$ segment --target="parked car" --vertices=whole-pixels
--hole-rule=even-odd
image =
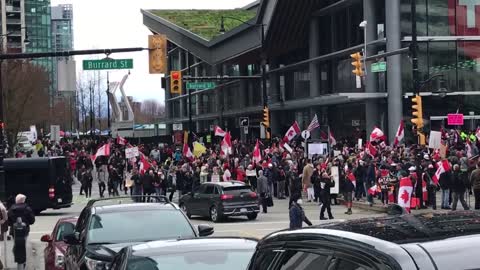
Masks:
[[[112,264],[111,270],[156,270],[160,269],[171,270],[188,270],[197,269],[220,270],[245,270],[254,252],[257,241],[253,239],[241,238],[205,238],[203,239],[182,239],[166,241],[157,241],[123,248],[117,255]]]
[[[256,219],[259,211],[259,208],[257,194],[251,190],[251,187],[239,181],[231,181],[227,182],[218,182],[214,183],[210,182],[202,184],[194,189],[193,191],[181,197],[179,203],[180,207],[186,214],[189,218],[193,215],[208,217],[214,222],[222,221],[226,216],[246,216],[250,220]]]
[[[47,243],[47,245],[44,250],[44,256],[45,270],[64,270],[64,258],[67,246],[67,245],[63,240],[65,235],[73,233],[77,217],[66,217],[58,220],[51,234],[46,234],[41,237],[41,241]]]
[[[480,212],[459,212],[453,213],[432,213],[416,215],[409,214],[347,221],[335,224],[331,223],[321,227],[312,227],[298,230],[277,232],[269,235],[260,241],[249,265],[248,270],[309,269],[321,270],[360,269],[365,270],[376,269],[380,270],[415,269],[430,270],[477,269],[480,264],[480,258],[477,254],[480,247]]]
[[[133,202],[132,197],[119,197],[91,200],[80,214],[73,233],[65,236],[65,242],[69,245],[65,257],[65,269],[69,270],[80,269],[108,269],[115,254],[122,248],[129,245],[158,240],[189,238],[213,235],[213,227],[206,225],[200,225],[196,228],[192,225],[179,207],[172,203],[165,196],[149,196],[157,200],[153,202],[139,203]],[[143,199],[143,196],[134,196],[133,199]]]

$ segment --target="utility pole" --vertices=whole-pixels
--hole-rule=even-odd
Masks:
[[[90,97],[89,95],[90,101],[90,128],[91,136],[93,139],[94,135],[94,119],[93,115],[94,111],[93,104],[93,88],[91,80],[89,83],[89,91]]]

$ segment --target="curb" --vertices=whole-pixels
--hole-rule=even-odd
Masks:
[[[353,204],[353,208],[356,208],[369,211],[373,211],[381,213],[387,213],[387,208],[379,205],[375,205],[371,206],[367,203],[366,202],[356,201],[354,199]],[[338,198],[337,200],[342,204],[346,203],[345,202],[343,198]]]

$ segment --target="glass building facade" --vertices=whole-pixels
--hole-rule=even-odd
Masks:
[[[49,52],[53,50],[52,45],[51,17],[50,0],[25,0],[25,21],[28,39],[30,40],[30,44],[26,46],[26,52]],[[54,92],[56,88],[56,80],[54,70],[54,63],[55,59],[49,58],[34,59],[34,63],[40,65],[48,72],[50,81],[50,106],[53,105]]]

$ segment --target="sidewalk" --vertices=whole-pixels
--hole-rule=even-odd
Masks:
[[[387,208],[382,205],[381,200],[377,199],[377,197],[374,197],[374,203],[371,207],[365,198],[363,198],[358,201],[355,198],[353,201],[353,208],[358,208],[358,209],[374,211],[381,213],[387,213]],[[447,210],[441,209],[441,192],[437,192],[436,194],[437,208],[438,209],[434,211],[443,211],[447,212],[452,210]],[[466,202],[470,207],[470,209],[473,209],[474,201],[474,196],[470,195],[465,198]],[[428,207],[430,208],[418,210],[412,209],[412,213],[421,213],[425,212],[432,211],[432,207]],[[464,210],[459,200],[457,206],[457,210]],[[339,197],[338,200],[340,204],[344,204],[344,200],[343,197]]]
[[[14,246],[13,239],[5,242],[0,240],[0,250],[1,260],[5,269],[17,269],[17,263],[15,263],[13,253],[13,244]],[[26,270],[43,269],[43,265],[40,266],[37,262],[39,262],[38,254],[43,254],[43,249],[41,252],[37,252],[37,246],[41,247],[31,241],[27,240],[27,263]],[[5,261],[5,254],[7,259]],[[4,248],[6,243],[6,249]],[[5,253],[6,250],[6,254]]]

